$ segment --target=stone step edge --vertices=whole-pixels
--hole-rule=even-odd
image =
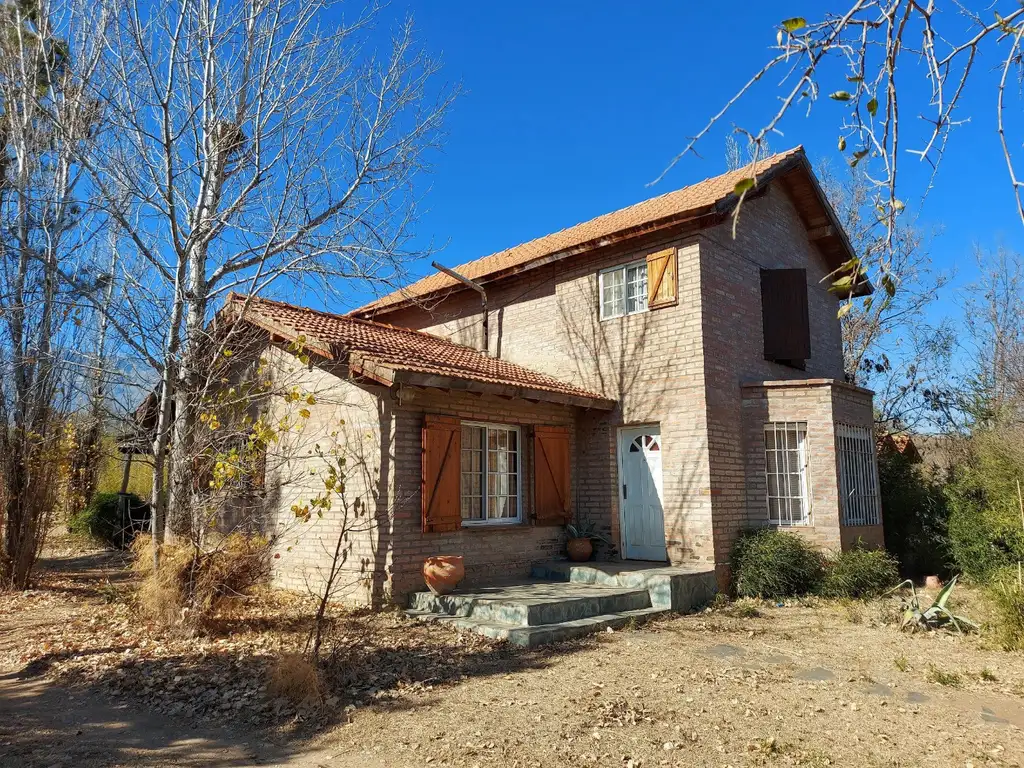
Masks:
[[[609,628],[618,629],[632,622],[639,625],[657,616],[669,613],[669,609],[651,607],[612,614],[606,614],[547,625],[522,626],[477,620],[465,617],[454,617],[409,609],[404,612],[409,618],[446,624],[463,631],[472,631],[492,639],[501,640],[523,647],[534,647],[539,645],[571,639],[599,632]]]
[[[602,587],[607,594],[567,595],[540,602],[528,603],[514,597],[478,597],[455,594],[443,596],[433,596],[426,592],[415,593],[410,599],[410,609],[416,611],[428,611],[456,618],[477,618],[486,621],[510,624],[514,622],[497,618],[500,613],[518,613],[522,616],[517,626],[543,626],[532,622],[532,617],[539,614],[538,618],[558,609],[582,612],[577,618],[584,618],[614,612],[652,607],[650,590],[645,587]],[[472,612],[478,612],[483,615],[474,617]]]

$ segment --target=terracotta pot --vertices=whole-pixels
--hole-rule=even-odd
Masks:
[[[429,590],[436,595],[443,595],[452,592],[464,577],[465,570],[462,556],[441,556],[427,557],[423,564],[422,571],[425,582]]]
[[[593,553],[593,546],[592,541],[588,538],[568,538],[566,546],[567,552],[570,560],[577,562],[583,562],[589,560]]]
[[[929,589],[938,589],[942,587],[942,582],[938,576],[933,575],[926,577],[925,586]]]

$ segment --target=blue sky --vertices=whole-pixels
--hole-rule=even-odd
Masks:
[[[727,3],[642,2],[536,2],[496,3],[396,0],[385,13],[393,19],[412,12],[424,46],[443,60],[445,79],[460,83],[465,91],[450,115],[445,151],[436,157],[418,230],[420,240],[444,244],[438,260],[452,266],[724,171],[724,139],[735,123],[753,128],[776,108],[777,91],[767,86],[746,101],[700,146],[704,158],[687,157],[657,186],[647,187],[692,135],[767,58],[781,18],[822,13],[820,2],[744,3],[742,11]],[[972,121],[958,129],[919,219],[923,227],[941,229],[930,247],[936,269],[956,269],[960,286],[974,278],[971,245],[1023,247],[1024,229],[1017,217],[996,135],[991,68],[996,61],[979,61],[979,84],[966,98],[961,114]],[[839,170],[844,162],[835,146],[843,106],[822,98],[808,120],[800,110],[782,124],[785,136],[772,139],[774,150],[804,144],[813,163],[829,160]],[[928,170],[906,153],[905,198],[912,207]],[[919,73],[907,71],[905,83],[920,85]],[[429,271],[429,263],[413,265],[416,275]],[[836,87],[846,87],[841,73],[835,72]]]

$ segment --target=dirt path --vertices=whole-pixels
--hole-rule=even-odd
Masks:
[[[489,645],[467,645],[452,634],[430,647],[408,646],[409,637],[429,630],[394,618],[383,633],[363,636],[355,644],[373,661],[352,674],[372,677],[400,659],[417,683],[390,686],[364,700],[347,722],[315,738],[290,736],[280,729],[220,725],[222,717],[160,713],[136,700],[169,709],[152,698],[113,698],[92,686],[64,688],[50,679],[54,657],[87,666],[92,658],[104,658],[108,675],[122,673],[109,663],[111,654],[139,654],[138,640],[126,635],[83,632],[83,647],[65,644],[49,652],[39,638],[64,625],[101,625],[120,603],[103,601],[126,578],[122,566],[106,554],[60,558],[44,565],[53,577],[36,594],[0,599],[0,766],[234,766],[253,765],[362,767],[405,766],[569,766],[648,767],[655,766],[936,766],[1024,766],[1024,656],[988,647],[983,637],[907,636],[890,627],[892,609],[884,604],[753,606],[665,620],[638,631],[622,631],[532,654]],[[232,652],[203,656],[202,674],[218,675],[218,664],[237,665]],[[183,670],[196,662],[187,655],[177,660]],[[155,660],[142,675],[161,669]]]
[[[94,689],[74,689],[57,685],[40,673],[46,668],[46,658],[20,666],[9,661],[17,655],[26,638],[75,621],[95,618],[99,592],[127,581],[123,559],[114,553],[92,552],[84,555],[53,557],[40,564],[48,576],[59,576],[49,587],[24,595],[8,596],[0,617],[0,661],[0,689],[0,766],[74,766],[84,768],[115,766],[181,766],[187,768],[206,766],[319,766],[337,753],[326,754],[304,743],[273,742],[257,732],[150,712],[137,705],[116,702]],[[344,760],[332,760],[330,764],[344,766]]]

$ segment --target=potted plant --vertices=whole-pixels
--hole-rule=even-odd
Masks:
[[[579,521],[566,526],[567,539],[566,550],[571,561],[582,562],[589,560],[593,553],[593,544],[595,540],[608,543],[607,539],[596,532],[594,524],[588,521]]]

